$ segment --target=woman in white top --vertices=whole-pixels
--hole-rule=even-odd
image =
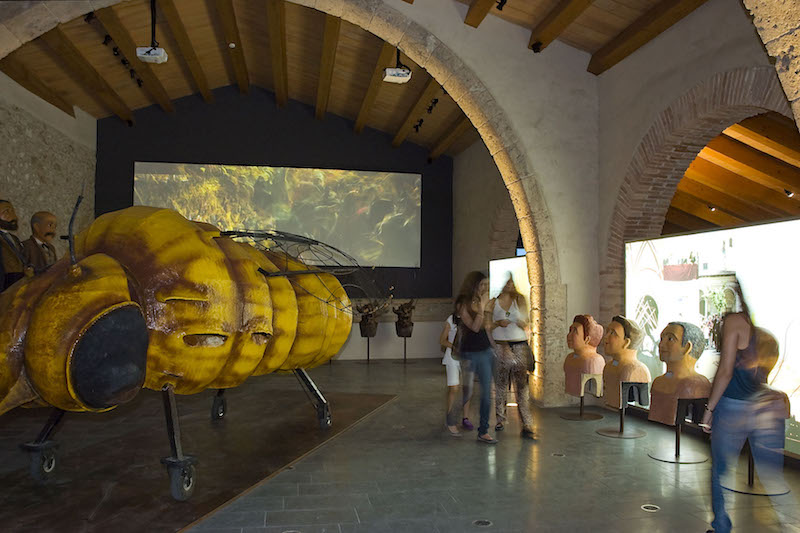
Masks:
[[[530,394],[528,378],[528,371],[532,369],[532,357],[525,330],[528,324],[526,299],[516,290],[510,271],[507,280],[500,295],[489,303],[489,308],[492,318],[492,335],[497,345],[495,371],[495,401],[497,423],[495,430],[503,431],[506,418],[506,408],[509,379],[514,381],[518,407],[522,424],[522,436],[528,438],[534,438],[533,427],[533,419],[530,407]]]
[[[455,322],[454,315],[450,314],[447,318],[442,332],[440,336],[440,344],[444,352],[442,363],[446,368],[447,392],[447,413],[451,413],[458,394],[462,379],[462,367],[459,360],[455,360],[452,355],[453,342],[455,338],[457,330],[457,326]],[[464,414],[468,412],[472,389],[465,387],[463,398],[460,400],[464,402]],[[447,421],[451,423],[446,423],[448,431],[453,437],[460,437],[461,435],[454,421]],[[463,378],[465,383],[469,380],[474,380],[474,373],[467,371],[463,371]],[[461,422],[465,429],[474,429],[468,418],[464,417]]]

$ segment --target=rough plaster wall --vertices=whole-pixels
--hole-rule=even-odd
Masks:
[[[466,274],[474,269],[488,272],[488,261],[492,259],[490,251],[490,239],[492,231],[492,220],[497,209],[504,207],[513,213],[513,206],[500,174],[495,164],[483,142],[477,141],[453,160],[453,295],[456,295]],[[519,232],[518,225],[515,231]]]
[[[601,263],[605,257],[605,248],[608,240],[610,221],[622,181],[635,150],[657,115],[688,90],[715,75],[738,67],[769,66],[768,58],[751,22],[739,3],[726,0],[710,0],[683,20],[599,77],[600,101],[600,223]]]
[[[29,218],[37,210],[53,211],[58,220],[57,235],[66,234],[69,218],[78,195],[84,186],[84,197],[75,224],[76,232],[88,227],[93,219],[95,163],[95,151],[58,130],[7,100],[8,93],[2,92],[0,96],[0,198],[10,200],[14,204],[19,220],[18,236],[22,241],[30,236]],[[67,244],[59,238],[54,243],[60,256],[67,252]]]
[[[788,99],[791,103],[792,109],[798,128],[800,128],[800,3],[796,0],[742,0],[753,16],[753,22],[770,56],[775,57],[775,68]]]

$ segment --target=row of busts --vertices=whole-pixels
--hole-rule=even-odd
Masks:
[[[582,379],[585,374],[602,375],[603,399],[606,405],[619,409],[628,401],[620,396],[622,382],[650,383],[651,377],[648,367],[637,359],[637,351],[643,339],[643,333],[635,322],[622,316],[615,316],[605,330],[591,315],[578,315],[574,319],[567,336],[567,344],[572,351],[564,361],[565,383],[565,393],[574,396],[583,396]],[[705,339],[700,329],[695,325],[683,322],[672,322],[662,331],[659,346],[659,358],[668,365],[665,374],[656,378],[650,388],[650,410],[648,419],[670,425],[675,425],[678,399],[708,398],[711,387],[709,380],[695,371],[695,364],[705,348]],[[596,351],[602,341],[606,359]]]

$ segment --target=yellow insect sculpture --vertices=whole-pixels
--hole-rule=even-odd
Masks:
[[[48,438],[64,411],[104,411],[133,398],[142,387],[164,391],[165,409],[173,456],[165,460],[171,477],[173,497],[186,500],[193,490],[194,459],[181,453],[174,394],[192,394],[211,388],[222,390],[240,385],[248,376],[293,371],[317,398],[318,415],[331,423],[327,403],[304,371],[332,359],[348,337],[352,323],[350,300],[334,275],[311,270],[300,261],[280,252],[263,251],[221,235],[215,226],[189,221],[170,209],[134,207],[100,216],[86,231],[75,237],[76,265],[65,258],[42,274],[21,280],[0,295],[0,414],[18,406],[54,406],[59,412],[29,449],[35,452],[32,466],[34,474],[51,471],[56,461]],[[220,417],[225,413],[220,392],[214,403]]]

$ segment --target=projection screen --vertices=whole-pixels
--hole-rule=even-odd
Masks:
[[[362,265],[385,267],[420,267],[421,211],[421,174],[328,169],[174,163],[136,162],[134,172],[134,204],[172,208],[191,220],[208,222],[224,230],[263,229],[276,229],[314,238],[350,254]]]
[[[626,315],[636,321],[645,331],[645,339],[638,358],[649,367],[653,379],[663,374],[665,366],[658,358],[658,343],[661,330],[671,321],[686,321],[700,326],[707,338],[707,348],[695,367],[698,372],[712,380],[719,363],[719,346],[714,346],[712,332],[726,311],[737,310],[739,302],[731,285],[738,279],[755,325],[769,330],[780,343],[780,357],[769,378],[770,385],[788,394],[792,405],[792,415],[800,406],[800,316],[797,309],[800,293],[796,272],[800,259],[800,249],[795,245],[800,229],[800,221],[795,220],[740,228],[626,243],[626,276],[625,295]],[[800,454],[800,426],[793,416],[787,423],[786,449]]]

